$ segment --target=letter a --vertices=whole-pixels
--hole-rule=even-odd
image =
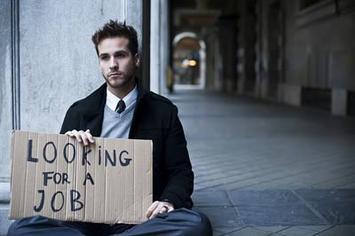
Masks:
[[[84,187],[86,185],[86,181],[89,180],[93,186],[94,184],[94,182],[91,175],[89,174],[91,173],[87,173],[85,177],[85,179],[83,183]]]

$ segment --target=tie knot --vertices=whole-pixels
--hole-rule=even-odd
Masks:
[[[120,100],[117,105],[115,111],[120,114],[121,113],[125,110],[126,106],[124,101],[122,100]]]

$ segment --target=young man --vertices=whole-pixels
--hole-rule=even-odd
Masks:
[[[137,85],[136,70],[139,65],[138,46],[137,34],[133,27],[111,20],[95,33],[92,38],[99,60],[99,65],[105,81],[103,85],[87,97],[73,104],[67,112],[60,132],[75,138],[84,145],[95,143],[94,136],[117,138],[148,139],[153,140],[153,203],[146,211],[147,220],[144,224],[136,225],[119,224],[113,225],[77,222],[67,222],[49,219],[41,216],[25,218],[15,222],[9,229],[9,235],[40,235],[44,234],[57,235],[110,235],[114,234],[127,235],[211,235],[211,228],[210,223],[206,216],[191,210],[192,204],[191,196],[193,189],[193,174],[186,145],[186,141],[182,126],[177,115],[177,108],[167,99],[151,92],[146,91]]]

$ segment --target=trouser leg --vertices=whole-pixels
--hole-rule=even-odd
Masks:
[[[212,235],[212,230],[211,225],[209,220],[206,216],[201,213],[186,209],[178,209],[169,213],[161,214],[151,220],[149,220],[144,223],[135,226],[129,229],[122,233],[115,234],[118,235],[125,236],[140,235],[163,235],[176,236],[180,235],[187,236],[208,236]]]
[[[8,231],[8,236],[15,236],[21,235],[25,236],[34,235],[38,236],[43,235],[60,236],[64,235],[75,236],[81,236],[86,235],[85,231],[87,227],[83,224],[74,222],[68,222],[46,218],[41,216],[37,216],[33,217],[29,217],[20,219],[12,223]]]

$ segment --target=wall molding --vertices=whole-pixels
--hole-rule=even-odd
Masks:
[[[20,22],[19,15],[19,0],[12,0],[11,3],[11,71],[12,105],[12,129],[21,129],[20,108],[20,37],[19,20]]]

